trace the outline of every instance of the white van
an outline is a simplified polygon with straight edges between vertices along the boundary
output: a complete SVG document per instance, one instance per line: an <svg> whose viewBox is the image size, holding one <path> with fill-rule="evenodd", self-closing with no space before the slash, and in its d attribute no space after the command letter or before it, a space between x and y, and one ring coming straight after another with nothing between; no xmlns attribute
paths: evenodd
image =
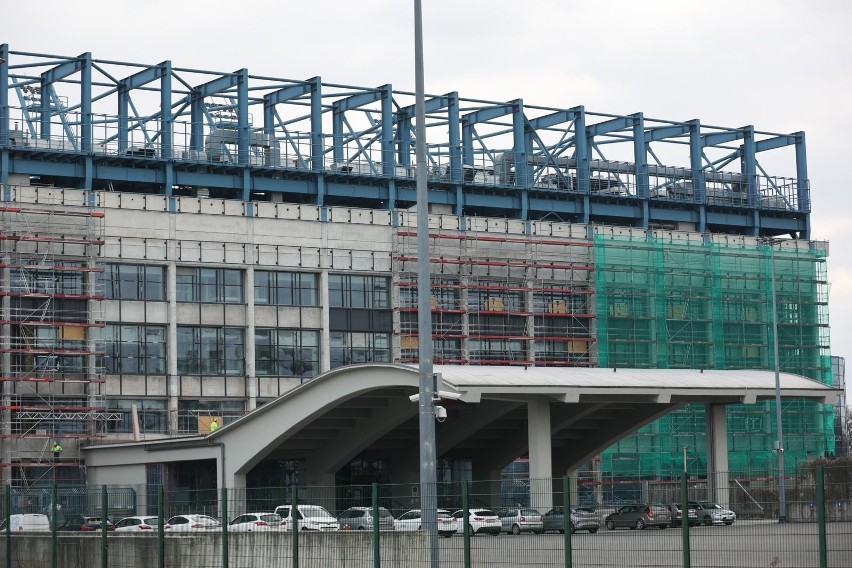
<svg viewBox="0 0 852 568"><path fill-rule="evenodd" d="M9 518L11 531L16 532L28 531L33 532L50 532L50 522L48 516L43 514L12 514ZM0 525L0 533L5 532L6 528L6 520L4 518Z"/></svg>
<svg viewBox="0 0 852 568"><path fill-rule="evenodd" d="M306 504L299 504L297 507L299 513L298 518L299 531L337 531L339 528L337 519L331 515L326 509L321 506ZM284 530L288 531L292 530L293 522L293 508L289 505L282 505L277 507L274 512L281 517Z"/></svg>

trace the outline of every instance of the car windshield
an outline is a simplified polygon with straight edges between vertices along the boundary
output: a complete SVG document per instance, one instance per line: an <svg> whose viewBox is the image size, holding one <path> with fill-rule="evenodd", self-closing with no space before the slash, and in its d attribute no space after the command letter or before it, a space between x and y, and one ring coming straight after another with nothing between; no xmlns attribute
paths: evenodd
<svg viewBox="0 0 852 568"><path fill-rule="evenodd" d="M278 515L270 514L264 514L259 516L262 521L269 523L278 523L282 520L281 519Z"/></svg>
<svg viewBox="0 0 852 568"><path fill-rule="evenodd" d="M472 511L472 514L474 514L478 516L496 516L496 515L493 511L484 509L483 509L476 511Z"/></svg>
<svg viewBox="0 0 852 568"><path fill-rule="evenodd" d="M540 515L540 514L537 510L531 509L524 509L522 510L521 511L521 515L525 516L529 516Z"/></svg>
<svg viewBox="0 0 852 568"><path fill-rule="evenodd" d="M392 515L388 509L381 507L379 509L379 517L382 518L392 517Z"/></svg>
<svg viewBox="0 0 852 568"><path fill-rule="evenodd" d="M705 509L721 509L721 508L718 504L706 502L701 502L701 507Z"/></svg>
<svg viewBox="0 0 852 568"><path fill-rule="evenodd" d="M308 518L331 517L330 513L324 508L322 506L310 505L304 506L298 506L298 510L304 518Z"/></svg>

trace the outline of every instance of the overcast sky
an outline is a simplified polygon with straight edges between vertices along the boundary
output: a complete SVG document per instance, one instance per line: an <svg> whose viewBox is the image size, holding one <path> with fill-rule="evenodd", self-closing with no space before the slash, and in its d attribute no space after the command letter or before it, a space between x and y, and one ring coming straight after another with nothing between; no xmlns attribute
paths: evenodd
<svg viewBox="0 0 852 568"><path fill-rule="evenodd" d="M458 91L462 97L500 101L522 98L528 104L567 108L583 104L588 111L618 114L642 112L648 117L676 120L700 119L702 123L732 127L755 125L755 129L783 133L806 131L812 206L812 238L829 241L831 354L852 357L852 251L847 230L852 224L852 198L843 169L852 161L852 1L728 0L701 1L683 0L423 0L426 92L435 93ZM372 87L389 83L399 90L413 91L413 0L301 1L90 0L78 2L42 0L36 6L23 2L6 2L0 22L0 39L14 50L65 55L92 52L94 58L153 64L170 59L174 66L224 71L248 67L250 74L302 79L319 75L326 82ZM793 177L795 170L774 172Z"/></svg>

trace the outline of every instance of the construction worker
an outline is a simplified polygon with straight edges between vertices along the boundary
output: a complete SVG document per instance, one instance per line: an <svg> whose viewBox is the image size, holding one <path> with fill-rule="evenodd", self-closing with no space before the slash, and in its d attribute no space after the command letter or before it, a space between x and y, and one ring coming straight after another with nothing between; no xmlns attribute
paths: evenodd
<svg viewBox="0 0 852 568"><path fill-rule="evenodd" d="M210 423L209 428L211 433L216 431L219 427L216 417L213 417Z"/></svg>
<svg viewBox="0 0 852 568"><path fill-rule="evenodd" d="M52 452L54 457L54 461L58 461L60 455L62 451L62 447L58 441L59 440L55 440L51 449Z"/></svg>

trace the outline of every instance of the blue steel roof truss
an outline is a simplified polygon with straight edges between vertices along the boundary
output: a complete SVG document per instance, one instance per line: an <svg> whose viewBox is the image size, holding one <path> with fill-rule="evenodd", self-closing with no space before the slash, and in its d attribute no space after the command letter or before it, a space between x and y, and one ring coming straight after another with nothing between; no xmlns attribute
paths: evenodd
<svg viewBox="0 0 852 568"><path fill-rule="evenodd" d="M687 219L698 229L764 235L789 233L806 238L810 230L810 200L804 132L781 134L759 131L752 126L729 128L647 118L643 114L611 115L588 112L581 106L565 109L525 105L521 99L499 102L460 98L458 93L427 97L425 132L418 133L413 123L413 93L394 91L390 85L368 88L322 83L319 77L301 80L254 76L244 69L228 73L173 67L170 61L150 65L94 59L90 53L70 57L11 51L5 43L0 48L0 181L6 184L13 174L68 187L186 195L206 186L213 196L250 200L268 199L276 191L286 201L392 208L408 206L414 201L412 156L417 135L427 137L430 201L450 204L457 215L498 215L523 219L554 218L584 222L609 222L639 227L674 226ZM772 160L757 160L766 153Z"/></svg>

